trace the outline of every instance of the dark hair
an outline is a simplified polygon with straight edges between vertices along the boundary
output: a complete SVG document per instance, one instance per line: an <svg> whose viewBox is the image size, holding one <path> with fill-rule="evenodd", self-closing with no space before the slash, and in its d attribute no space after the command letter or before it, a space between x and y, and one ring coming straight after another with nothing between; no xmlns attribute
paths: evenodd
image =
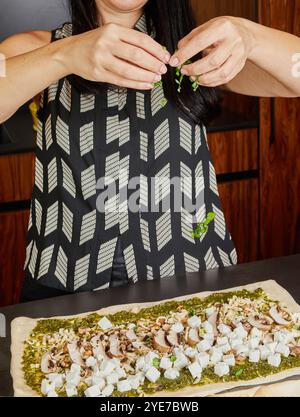
<svg viewBox="0 0 300 417"><path fill-rule="evenodd" d="M191 6L188 0L149 0L145 6L145 12L149 34L155 27L156 35L156 41L167 48L168 51L172 53L176 50L178 42L196 27L196 23ZM197 123L206 123L218 114L220 109L217 89L204 87L200 86L196 92L193 91L188 77L185 77L180 95L177 91L177 85L175 82L175 69L170 67L167 73L163 77L164 92L167 99L178 106L182 110L186 113ZM99 17L96 2L95 0L70 0L70 3L74 36L99 27ZM71 83L82 93L96 94L103 90L105 84L88 81L74 75L70 77ZM195 58L200 58L200 54Z"/></svg>

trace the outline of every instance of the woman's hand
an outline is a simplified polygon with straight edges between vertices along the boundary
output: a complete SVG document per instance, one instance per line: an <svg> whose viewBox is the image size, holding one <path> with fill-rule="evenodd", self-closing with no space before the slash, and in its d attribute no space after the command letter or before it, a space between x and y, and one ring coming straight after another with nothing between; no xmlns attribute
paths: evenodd
<svg viewBox="0 0 300 417"><path fill-rule="evenodd" d="M190 76L201 85L208 87L214 87L226 84L236 77L244 67L253 47L254 41L251 33L245 24L245 19L225 16L216 18L195 29L179 42L177 51L170 60L170 65L175 67L181 66L187 61L199 53L203 52L203 58L191 64L183 66L181 72L185 75Z"/></svg>
<svg viewBox="0 0 300 417"><path fill-rule="evenodd" d="M167 72L166 64L169 62L170 54L159 44L148 35L135 30L111 23L86 33L69 38L69 45L66 49L64 54L63 61L68 73L75 74L91 81L104 82L124 87L144 90L153 88L153 83L161 80L161 75Z"/></svg>

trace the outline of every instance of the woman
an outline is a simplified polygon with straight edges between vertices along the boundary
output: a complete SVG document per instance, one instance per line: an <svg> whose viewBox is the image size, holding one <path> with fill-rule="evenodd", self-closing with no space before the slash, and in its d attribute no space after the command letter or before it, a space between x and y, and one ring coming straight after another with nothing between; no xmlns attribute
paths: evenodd
<svg viewBox="0 0 300 417"><path fill-rule="evenodd" d="M0 44L0 52L7 57L7 76L1 79L0 121L4 121L29 99L44 90L40 108L36 158L36 171L25 269L26 273L22 295L23 301L126 284L139 280L156 279L183 273L236 264L236 251L226 227L218 195L215 176L206 141L204 124L213 116L217 107L216 86L246 95L296 97L300 95L300 84L294 74L295 53L300 51L300 39L294 36L265 27L241 18L219 17L197 28L186 0L75 0L71 2L72 22L52 32L38 31L13 36ZM176 193L169 187L161 186L151 200L147 191L153 178L175 179L180 178L179 188L190 203L199 203L190 210L174 199ZM138 193L125 186L137 177L139 181ZM118 187L106 200L102 198L113 183ZM172 201L166 210L161 206L170 195ZM132 210L131 199L136 197L138 209ZM147 209L149 200L156 202L155 209ZM197 238L193 232L198 226L201 232Z"/></svg>

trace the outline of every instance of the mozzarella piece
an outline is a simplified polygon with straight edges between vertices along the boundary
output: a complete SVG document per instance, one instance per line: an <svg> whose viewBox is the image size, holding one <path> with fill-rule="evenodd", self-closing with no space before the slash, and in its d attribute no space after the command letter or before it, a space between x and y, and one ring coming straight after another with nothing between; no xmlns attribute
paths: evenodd
<svg viewBox="0 0 300 417"><path fill-rule="evenodd" d="M71 385L67 385L66 387L66 391L67 397L74 397L78 395L78 392L76 388L75 387Z"/></svg>
<svg viewBox="0 0 300 417"><path fill-rule="evenodd" d="M279 331L278 330L275 334L274 332L274 342L280 342L286 344L290 343L294 341L294 337L293 333L288 331L288 330L283 329Z"/></svg>
<svg viewBox="0 0 300 417"><path fill-rule="evenodd" d="M61 388L63 386L64 380L64 376L63 374L53 373L52 374L48 374L48 379L54 384L55 388Z"/></svg>
<svg viewBox="0 0 300 417"><path fill-rule="evenodd" d="M98 325L104 330L108 330L114 327L113 326L113 325L107 317L105 317L101 318L98 322Z"/></svg>
<svg viewBox="0 0 300 417"><path fill-rule="evenodd" d="M160 362L160 368L166 370L172 367L173 364L172 364L171 360L167 357L163 357Z"/></svg>
<svg viewBox="0 0 300 417"><path fill-rule="evenodd" d="M117 367L115 370L116 374L117 373L119 377L119 379L124 378L126 377L126 373L124 369L121 367Z"/></svg>
<svg viewBox="0 0 300 417"><path fill-rule="evenodd" d="M228 364L224 362L220 362L216 364L214 368L214 373L220 377L222 377L229 374L230 373L230 369Z"/></svg>
<svg viewBox="0 0 300 417"><path fill-rule="evenodd" d="M206 352L207 351L211 348L212 344L209 340L203 340L199 342L196 346L198 350L198 351L202 352Z"/></svg>
<svg viewBox="0 0 300 417"><path fill-rule="evenodd" d="M93 375L91 379L91 384L94 385L98 385L101 391L104 387L105 387L106 383L104 378L102 376L98 375Z"/></svg>
<svg viewBox="0 0 300 417"><path fill-rule="evenodd" d="M80 374L69 372L71 373L68 373L66 377L66 381L70 384L74 386L76 386L80 383L81 379Z"/></svg>
<svg viewBox="0 0 300 417"><path fill-rule="evenodd" d="M241 339L235 338L237 339L232 339L230 345L231 343L231 347L234 349L238 347L239 346L243 345L243 340Z"/></svg>
<svg viewBox="0 0 300 417"><path fill-rule="evenodd" d="M214 315L215 309L214 307L210 307L206 309L205 308L205 313L207 317L210 317L213 313Z"/></svg>
<svg viewBox="0 0 300 417"><path fill-rule="evenodd" d="M136 361L136 366L135 364L136 370L143 370L146 364L146 361L144 356L140 356Z"/></svg>
<svg viewBox="0 0 300 417"><path fill-rule="evenodd" d="M115 362L112 360L105 360L107 361L103 361L100 367L100 370L103 376L107 376L112 372L113 372L116 367L117 367Z"/></svg>
<svg viewBox="0 0 300 417"><path fill-rule="evenodd" d="M256 350L258 348L260 341L258 338L250 338L249 342L248 343L250 349L252 350Z"/></svg>
<svg viewBox="0 0 300 417"><path fill-rule="evenodd" d="M252 337L258 338L261 339L262 335L262 331L255 327L253 327L250 333Z"/></svg>
<svg viewBox="0 0 300 417"><path fill-rule="evenodd" d="M52 390L48 392L47 397L58 397L58 395L55 390Z"/></svg>
<svg viewBox="0 0 300 417"><path fill-rule="evenodd" d="M271 353L271 352L268 348L267 346L263 345L259 347L260 352L261 360L263 360L263 361L268 359L268 357Z"/></svg>
<svg viewBox="0 0 300 417"><path fill-rule="evenodd" d="M221 349L222 353L226 353L230 351L231 349L231 347L229 343L226 344L221 346L220 347L220 351Z"/></svg>
<svg viewBox="0 0 300 417"><path fill-rule="evenodd" d="M208 333L213 334L214 332L214 331L213 327L211 323L207 321L206 321L204 322L203 322L202 326L205 330Z"/></svg>
<svg viewBox="0 0 300 417"><path fill-rule="evenodd" d="M181 353L176 356L177 359L176 360L174 363L174 367L178 369L182 369L184 368L190 363L189 360L184 353Z"/></svg>
<svg viewBox="0 0 300 417"><path fill-rule="evenodd" d="M113 371L115 372L113 372L106 377L106 381L108 385L113 385L118 383L116 382L118 382L120 378L117 372Z"/></svg>
<svg viewBox="0 0 300 417"><path fill-rule="evenodd" d="M101 395L100 389L98 385L94 385L90 387L85 390L84 393L86 397L96 397L100 395Z"/></svg>
<svg viewBox="0 0 300 417"><path fill-rule="evenodd" d="M164 377L167 379L174 380L178 378L179 378L180 374L180 373L177 369L171 368L169 369L167 369L164 373Z"/></svg>
<svg viewBox="0 0 300 417"><path fill-rule="evenodd" d="M199 363L203 370L205 368L209 365L210 358L209 354L205 352L201 352L196 355L196 359Z"/></svg>
<svg viewBox="0 0 300 417"><path fill-rule="evenodd" d="M188 366L188 369L194 379L199 378L200 378L202 373L202 369L199 363L198 362L194 362Z"/></svg>
<svg viewBox="0 0 300 417"><path fill-rule="evenodd" d="M240 355L247 356L249 353L249 348L248 346L243 344L244 345L240 345L236 347L236 351L238 355Z"/></svg>
<svg viewBox="0 0 300 417"><path fill-rule="evenodd" d="M196 354L198 353L197 350L191 347L189 347L185 349L184 354L190 358L193 358L191 359L195 358Z"/></svg>
<svg viewBox="0 0 300 417"><path fill-rule="evenodd" d="M145 375L145 376L150 382L155 383L160 377L160 372L153 366L151 366L147 371Z"/></svg>
<svg viewBox="0 0 300 417"><path fill-rule="evenodd" d="M81 372L81 366L75 363L74 362L71 366L70 371L71 373L76 374L80 374Z"/></svg>
<svg viewBox="0 0 300 417"><path fill-rule="evenodd" d="M223 355L223 362L227 364L229 366L235 366L235 356L232 354L228 354L230 355Z"/></svg>
<svg viewBox="0 0 300 417"><path fill-rule="evenodd" d="M210 352L210 362L215 365L217 363L222 361L222 356L223 356L222 352L219 348L215 347L213 347Z"/></svg>
<svg viewBox="0 0 300 417"><path fill-rule="evenodd" d="M97 364L97 360L92 356L88 357L86 361L86 365L89 367L92 367L96 365Z"/></svg>
<svg viewBox="0 0 300 417"><path fill-rule="evenodd" d="M47 379L43 379L41 385L41 392L43 395L47 395L49 392L54 390L54 383L51 382Z"/></svg>
<svg viewBox="0 0 300 417"><path fill-rule="evenodd" d="M107 385L102 391L102 395L105 397L107 397L111 396L114 390L114 386L111 384Z"/></svg>
<svg viewBox="0 0 300 417"><path fill-rule="evenodd" d="M201 321L200 317L196 316L193 316L189 318L187 322L188 326L192 328L196 328L200 326L201 325Z"/></svg>
<svg viewBox="0 0 300 417"><path fill-rule="evenodd" d="M178 322L176 323L171 326L171 330L176 333L180 333L184 331L184 325L183 327L182 323Z"/></svg>
<svg viewBox="0 0 300 417"><path fill-rule="evenodd" d="M239 323L239 325L235 328L234 332L235 332L238 338L243 339L247 337L248 335L247 331L246 331L241 323Z"/></svg>
<svg viewBox="0 0 300 417"><path fill-rule="evenodd" d="M224 345L228 344L228 342L229 342L227 337L225 336L223 337L218 337L217 340L217 345L221 346Z"/></svg>
<svg viewBox="0 0 300 417"><path fill-rule="evenodd" d="M270 354L268 357L268 364L274 367L279 367L281 363L281 355L278 353L274 353L276 354Z"/></svg>
<svg viewBox="0 0 300 417"><path fill-rule="evenodd" d="M231 332L227 334L227 336L230 340L232 344L233 339L234 340L237 340L238 339L237 334L233 331L231 331Z"/></svg>
<svg viewBox="0 0 300 417"><path fill-rule="evenodd" d="M230 331L231 333L231 328L229 326L222 323L218 326L218 328L219 332L223 335L225 336L229 335Z"/></svg>
<svg viewBox="0 0 300 417"><path fill-rule="evenodd" d="M135 375L132 375L128 377L128 380L131 386L131 387L133 390L137 390L139 387L141 383L141 378L139 374Z"/></svg>
<svg viewBox="0 0 300 417"><path fill-rule="evenodd" d="M258 363L260 360L260 350L256 349L257 350L251 350L249 353L249 362L254 363Z"/></svg>
<svg viewBox="0 0 300 417"><path fill-rule="evenodd" d="M273 342L271 343L267 343L266 345L268 349L269 349L271 353L275 353L276 348L278 343L277 342Z"/></svg>
<svg viewBox="0 0 300 417"><path fill-rule="evenodd" d="M117 390L121 392L126 392L131 391L132 388L131 387L130 381L127 379L123 380L122 380L118 382L117 386Z"/></svg>
<svg viewBox="0 0 300 417"><path fill-rule="evenodd" d="M275 352L278 353L282 354L285 358L289 357L290 353L290 348L286 345L283 343L278 343L278 344L275 349Z"/></svg>

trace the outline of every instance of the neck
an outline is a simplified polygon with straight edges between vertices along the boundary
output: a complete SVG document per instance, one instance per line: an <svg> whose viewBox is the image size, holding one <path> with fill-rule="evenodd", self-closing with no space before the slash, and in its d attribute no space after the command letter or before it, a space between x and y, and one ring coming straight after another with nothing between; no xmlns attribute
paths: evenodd
<svg viewBox="0 0 300 417"><path fill-rule="evenodd" d="M102 25L112 23L118 24L125 27L133 28L138 20L143 14L143 8L138 9L129 11L124 11L116 10L112 8L103 1L97 1L97 5L99 13L100 19L100 24Z"/></svg>

